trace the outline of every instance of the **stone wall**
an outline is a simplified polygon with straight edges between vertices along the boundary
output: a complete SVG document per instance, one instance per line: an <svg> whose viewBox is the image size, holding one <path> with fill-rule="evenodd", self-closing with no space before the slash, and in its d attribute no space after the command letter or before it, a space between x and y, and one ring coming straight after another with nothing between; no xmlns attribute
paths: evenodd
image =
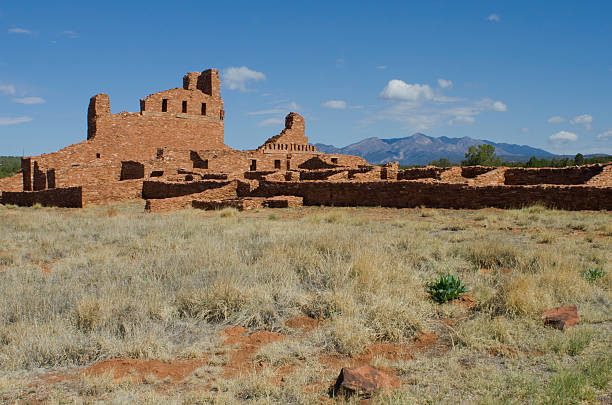
<svg viewBox="0 0 612 405"><path fill-rule="evenodd" d="M50 206L70 208L82 208L82 187L71 187L69 188L57 188L38 191L25 191L17 192L3 191L0 199L0 203L5 204L9 204L23 206L32 206L35 204L40 204L44 206Z"/></svg>
<svg viewBox="0 0 612 405"><path fill-rule="evenodd" d="M263 181L253 192L252 196L267 197L278 195L293 195L303 197L305 205L358 206L377 206L402 208L424 206L436 208L477 209L488 207L509 208L517 208L537 204L568 210L612 210L612 188L585 186L552 186L548 185L530 186L492 186L476 187L464 184L432 183L414 181L342 182L267 182Z"/></svg>
<svg viewBox="0 0 612 405"><path fill-rule="evenodd" d="M583 184L596 175L602 172L604 166L598 165L590 165L586 166L581 166L562 168L510 168L505 171L505 184L510 185L528 185L545 184L574 185Z"/></svg>
<svg viewBox="0 0 612 405"><path fill-rule="evenodd" d="M142 199L159 199L183 196L193 194L200 193L206 190L222 187L230 184L230 181L217 181L213 180L197 181L181 183L177 183L161 181L155 181L145 180L142 185ZM238 183L235 179L234 182Z"/></svg>

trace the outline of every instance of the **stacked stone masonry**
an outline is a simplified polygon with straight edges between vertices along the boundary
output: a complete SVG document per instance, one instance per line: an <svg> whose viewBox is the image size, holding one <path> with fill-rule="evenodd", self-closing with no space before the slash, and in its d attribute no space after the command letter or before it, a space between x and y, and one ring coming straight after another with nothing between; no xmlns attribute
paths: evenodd
<svg viewBox="0 0 612 405"><path fill-rule="evenodd" d="M147 211L165 211L190 207L209 209L228 207L247 209L315 205L408 207L475 208L490 207L515 208L538 203L564 209L612 210L612 163L557 169L494 168L478 166L441 168L430 167L401 170L396 161L375 167L358 156L320 153L307 139L305 119L295 111L286 115L284 129L254 150L239 151L226 146L224 138L225 112L221 96L219 72L214 68L201 72L189 72L183 78L182 87L154 93L140 100L140 112L112 114L109 96L102 93L91 97L87 113L87 139L52 153L22 158L21 174L0 180L0 203L29 206L36 204L75 208L90 205L136 199L146 200Z"/></svg>

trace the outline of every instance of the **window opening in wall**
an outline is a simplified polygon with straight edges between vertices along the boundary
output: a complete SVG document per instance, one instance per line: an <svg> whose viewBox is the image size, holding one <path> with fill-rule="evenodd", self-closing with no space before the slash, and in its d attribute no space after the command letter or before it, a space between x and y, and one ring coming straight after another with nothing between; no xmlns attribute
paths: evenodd
<svg viewBox="0 0 612 405"><path fill-rule="evenodd" d="M100 153L96 153L96 158L100 158L101 157Z"/></svg>
<svg viewBox="0 0 612 405"><path fill-rule="evenodd" d="M290 159L287 159L286 164L286 170L290 170Z"/></svg>
<svg viewBox="0 0 612 405"><path fill-rule="evenodd" d="M206 103L202 103L201 106L201 115L206 115Z"/></svg>
<svg viewBox="0 0 612 405"><path fill-rule="evenodd" d="M251 171L256 171L257 169L257 161L253 159L252 161L251 159L250 170Z"/></svg>
<svg viewBox="0 0 612 405"><path fill-rule="evenodd" d="M162 112L167 112L168 103L168 99L162 99L162 109L161 107Z"/></svg>
<svg viewBox="0 0 612 405"><path fill-rule="evenodd" d="M331 158L331 161L333 164L337 164L338 162L338 158Z"/></svg>
<svg viewBox="0 0 612 405"><path fill-rule="evenodd" d="M163 148L158 148L157 151L157 158L159 159L163 158L163 150L164 152Z"/></svg>
<svg viewBox="0 0 612 405"><path fill-rule="evenodd" d="M187 113L187 101L182 101L182 113Z"/></svg>
<svg viewBox="0 0 612 405"><path fill-rule="evenodd" d="M276 169L280 169L281 167L281 160L274 160L274 168Z"/></svg>
<svg viewBox="0 0 612 405"><path fill-rule="evenodd" d="M204 159L201 164L201 168L204 169L208 169L209 167L209 161L208 159Z"/></svg>

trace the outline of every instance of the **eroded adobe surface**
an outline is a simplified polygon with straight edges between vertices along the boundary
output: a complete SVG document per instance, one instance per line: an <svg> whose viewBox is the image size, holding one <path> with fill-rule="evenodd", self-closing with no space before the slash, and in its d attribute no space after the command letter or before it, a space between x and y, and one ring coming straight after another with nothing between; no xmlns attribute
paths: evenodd
<svg viewBox="0 0 612 405"><path fill-rule="evenodd" d="M101 93L91 98L87 114L87 140L52 153L23 158L21 174L0 181L1 202L6 204L72 207L143 198L149 211L172 210L191 206L204 209L213 209L228 206L244 209L262 207L287 207L303 204L316 205L409 207L424 206L451 208L520 207L537 203L564 209L612 209L612 163L557 169L539 169L468 167L399 169L397 162L375 167L359 157L318 152L307 140L305 119L295 111L286 115L284 130L268 139L258 149L242 151L230 148L224 142L224 111L218 70L211 69L201 72L189 72L183 78L183 86L155 93L140 99L140 112L111 114L109 95Z"/></svg>

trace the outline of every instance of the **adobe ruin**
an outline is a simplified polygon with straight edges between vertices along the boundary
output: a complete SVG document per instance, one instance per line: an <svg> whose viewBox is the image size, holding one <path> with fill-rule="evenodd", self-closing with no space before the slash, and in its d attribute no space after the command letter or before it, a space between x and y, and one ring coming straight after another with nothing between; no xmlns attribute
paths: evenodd
<svg viewBox="0 0 612 405"><path fill-rule="evenodd" d="M600 164L560 169L538 169L470 167L399 169L397 163L375 166L356 156L321 153L307 141L305 119L293 111L286 116L284 129L254 150L239 151L231 148L224 143L224 112L219 73L215 68L201 72L190 72L183 77L183 86L151 94L140 100L140 112L111 114L109 96L102 93L91 98L87 115L87 140L48 154L22 158L22 173L6 179L0 179L1 203L29 206L38 203L48 206L79 208L88 205L135 199L146 199L146 209L152 211L170 210L190 206L207 210L229 206L242 209L307 205L467 208L499 207L512 208L538 203L564 209L612 210L612 164Z"/></svg>

